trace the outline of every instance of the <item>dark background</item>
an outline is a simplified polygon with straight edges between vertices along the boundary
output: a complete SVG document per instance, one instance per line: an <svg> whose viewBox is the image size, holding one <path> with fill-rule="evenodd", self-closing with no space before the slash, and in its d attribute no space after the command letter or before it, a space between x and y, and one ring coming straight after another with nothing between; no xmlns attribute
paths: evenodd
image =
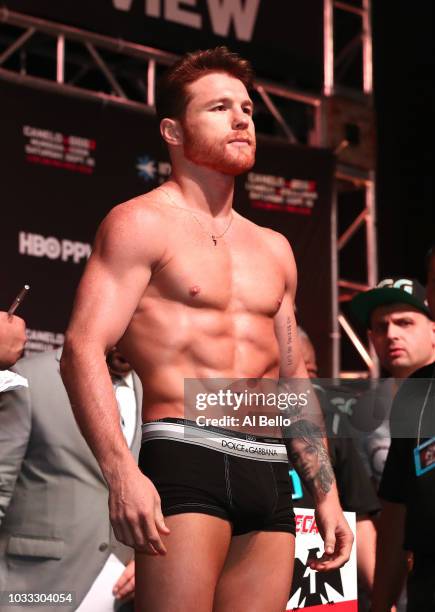
<svg viewBox="0 0 435 612"><path fill-rule="evenodd" d="M3 202L7 202L0 225L0 276L3 282L0 309L5 309L24 282L31 284L31 294L20 309L29 329L63 333L68 322L76 288L86 261L84 257L76 264L70 258L63 260L51 252L54 257L48 257L46 247L37 252L29 245L22 253L17 249L20 233L43 236L44 242L49 238L91 244L97 227L112 206L155 188L167 177L156 171L155 175L139 176L136 163L145 158L158 168L158 162L169 162L168 153L162 143L155 116L104 104L97 100L86 101L51 92L43 92L28 86L0 82L0 132L8 155L0 169ZM299 277L297 303L301 323L315 342L324 375L330 375L332 355L329 339L332 329L332 318L330 302L331 268L330 217L335 159L330 150L291 144L262 136L258 140L256 162L252 171L260 176L267 175L312 183L312 193L318 194L310 214L274 210L253 207L250 199L246 175L239 177L236 186L234 204L236 210L255 222L280 231L291 242L299 267L305 272ZM22 134L24 125L51 130L67 138L71 135L80 135L95 143L92 155L96 162L93 173L84 173L40 163L30 163L25 152L26 137ZM47 162L51 160L43 152L33 156ZM318 317L318 304L322 304L322 316ZM252 196L256 201L264 199L260 196Z"/></svg>
<svg viewBox="0 0 435 612"><path fill-rule="evenodd" d="M377 199L379 271L381 277L393 273L419 276L424 280L423 259L427 248L434 239L435 214L434 197L433 120L434 98L433 78L434 4L431 0L398 1L372 0L374 47L374 76L378 149L377 178ZM191 29L189 38L179 26L151 18L150 26L144 30L143 1L134 0L133 11L137 11L137 29L148 38L140 41L176 52L183 52L183 44L191 47L226 42L251 58L259 75L303 88L315 90L320 86L322 36L321 32L322 0L305 0L297 5L285 5L279 0L262 2L252 43L239 43L232 37L227 41L210 39L206 41L199 32ZM0 0L0 5L78 25L87 22L89 28L113 34L122 34L124 28L131 28L131 14L114 11L109 0L96 0L88 6L78 3L20 0ZM358 19L339 11L342 21L337 39L339 45L356 26ZM202 4L198 3L196 10L203 13L204 35L210 37L210 30ZM349 80L358 83L358 76Z"/></svg>
<svg viewBox="0 0 435 612"><path fill-rule="evenodd" d="M434 39L433 16L433 2L427 1L388 3L374 0L373 5L375 102L378 116L377 125L378 137L377 196L379 274L380 278L393 273L418 277L424 282L424 256L430 244L435 241L434 154L434 70L433 51Z"/></svg>
<svg viewBox="0 0 435 612"><path fill-rule="evenodd" d="M321 85L323 73L322 51L323 47L323 0L304 0L300 2L290 2L286 0L261 0L251 40L245 41L237 39L233 23L226 37L217 36L213 31L210 14L205 0L199 0L192 6L180 4L183 11L201 17L202 28L199 30L163 19L163 3L158 3L160 10L158 18L146 16L144 9L144 0L132 0L130 9L126 12L114 9L112 0L55 0L0 0L0 5L5 5L11 10L82 28L87 30L138 43L181 55L187 51L224 44L253 62L257 76L275 80L281 80L305 89L318 89Z"/></svg>
<svg viewBox="0 0 435 612"><path fill-rule="evenodd" d="M377 117L377 201L379 278L390 275L415 276L424 282L424 256L430 244L435 240L433 128L434 93L433 88L433 3L429 0L417 0L411 4L402 0L393 4L380 0L372 0L374 46L374 88ZM321 0L311 0L294 18L295 4L283 10L284 17L278 21L282 4L274 0L270 3L262 2L262 11L267 6L268 19L275 19L276 28L272 28L261 12L252 45L237 42L231 38L228 44L251 57L259 75L290 85L320 91L319 60L321 48ZM195 40L179 36L180 26L171 26L174 37L160 36L162 24L153 22L153 28L141 30L161 38L159 44L154 40L141 41L177 52L185 50L174 46L180 40L189 47L204 46L227 41L199 40L199 31ZM123 15L117 12L117 20L110 19L109 0L96 0L88 12L70 8L79 20L94 18L95 28L104 31L108 28L121 27ZM362 231L356 241L352 240L340 262L343 277L354 278L364 249L364 237ZM31 9L42 16L54 15L51 11L58 10L58 21L72 21L65 12L65 3L53 4L43 0ZM346 43L349 33L358 33L356 17L342 15L337 40L337 47ZM306 131L307 115L293 115L294 107L282 109L299 136ZM270 115L261 112L256 118L257 129L273 135L279 135ZM38 47L37 64L41 73L54 71L47 58L47 48ZM352 214L352 206L364 208L363 194L351 193L341 196L350 199L345 213ZM29 6L29 0L6 0L11 9L19 10ZM345 84L352 86L362 85L357 72L350 70ZM354 219L345 217L340 220L343 229ZM98 19L104 6L108 12L105 19ZM143 3L136 1L134 7L143 13ZM211 33L205 21L205 34ZM80 124L84 119L77 115L76 119ZM77 55L78 67L83 58ZM125 185L120 175L119 186ZM305 269L298 260L300 270ZM354 279L364 282L365 278Z"/></svg>

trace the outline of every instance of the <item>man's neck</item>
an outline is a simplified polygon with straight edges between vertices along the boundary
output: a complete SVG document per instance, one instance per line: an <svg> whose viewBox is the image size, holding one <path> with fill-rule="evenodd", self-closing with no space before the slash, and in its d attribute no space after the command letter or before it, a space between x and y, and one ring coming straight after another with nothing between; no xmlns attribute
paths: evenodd
<svg viewBox="0 0 435 612"><path fill-rule="evenodd" d="M225 175L204 167L195 166L190 172L178 172L174 170L170 180L167 184L168 187L173 187L175 192L180 194L180 206L196 212L201 212L210 215L215 218L228 216L232 208L234 192L234 177L229 175Z"/></svg>
<svg viewBox="0 0 435 612"><path fill-rule="evenodd" d="M402 379L407 378L422 367L429 365L435 362L435 354L426 360L414 366L402 369L397 369L391 370L392 376L397 379Z"/></svg>

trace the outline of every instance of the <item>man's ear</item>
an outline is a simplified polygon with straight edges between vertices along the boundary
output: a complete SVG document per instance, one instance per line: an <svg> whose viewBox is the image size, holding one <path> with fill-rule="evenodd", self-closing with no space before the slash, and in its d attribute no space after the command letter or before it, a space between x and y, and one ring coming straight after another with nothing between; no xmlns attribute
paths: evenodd
<svg viewBox="0 0 435 612"><path fill-rule="evenodd" d="M432 344L435 349L435 322L431 322L431 330Z"/></svg>
<svg viewBox="0 0 435 612"><path fill-rule="evenodd" d="M183 136L181 126L179 121L172 119L168 118L164 118L160 124L160 130L162 137L168 145L178 146L183 143Z"/></svg>

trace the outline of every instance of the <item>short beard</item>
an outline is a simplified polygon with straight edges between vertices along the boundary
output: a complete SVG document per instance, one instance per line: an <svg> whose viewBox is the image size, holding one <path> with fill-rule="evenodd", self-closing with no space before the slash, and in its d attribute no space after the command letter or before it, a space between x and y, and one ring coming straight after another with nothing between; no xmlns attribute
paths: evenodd
<svg viewBox="0 0 435 612"><path fill-rule="evenodd" d="M202 141L200 137L191 132L187 126L183 124L184 138L183 148L185 157L191 162L199 166L203 166L215 171L232 176L237 176L247 171L252 168L255 162L255 144L245 151L241 148L237 155L231 155L226 149L226 144L219 142L209 143Z"/></svg>

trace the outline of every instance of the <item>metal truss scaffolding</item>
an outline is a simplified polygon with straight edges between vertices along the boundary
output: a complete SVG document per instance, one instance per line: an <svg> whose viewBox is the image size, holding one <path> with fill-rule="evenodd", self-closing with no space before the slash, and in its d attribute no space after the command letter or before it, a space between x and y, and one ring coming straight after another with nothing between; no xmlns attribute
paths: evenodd
<svg viewBox="0 0 435 612"><path fill-rule="evenodd" d="M366 113L371 107L372 78L370 0L354 0L348 3L331 0L324 0L324 93L315 94L259 79L255 84L256 108L273 119L275 135L288 141L333 148L338 160L332 223L333 282L331 288L334 319L334 328L331 340L333 347L333 376L338 377L342 372L340 362L342 329L362 358L365 368L363 372L347 372L348 376L376 376L377 368L373 354L356 335L340 306L354 294L374 285L377 279L376 259L374 155L360 144L372 117ZM163 68L176 60L177 56L166 51L132 43L0 8L0 79L86 99L95 99L146 113L153 112L156 79ZM365 228L366 242L361 264L366 277L362 282L343 278L340 273L343 250L361 228ZM348 190L356 190L363 194L365 205L363 209L342 233L338 235L343 196ZM361 78L348 86L345 73L355 74L354 62L360 60ZM302 113L309 117L304 131L292 121ZM349 15L356 21L350 29L346 19Z"/></svg>
<svg viewBox="0 0 435 612"><path fill-rule="evenodd" d="M332 215L332 251L335 255L333 263L335 280L332 284L332 299L334 316L333 347L333 376L356 377L377 377L379 368L373 348L359 338L345 311L345 305L357 293L373 287L377 281L375 179L374 125L372 91L373 78L372 55L371 0L356 0L345 2L334 0L324 0L324 102L322 107L324 114L329 104L340 112L341 132L336 122L329 130L325 118L321 144L335 147L338 162L337 167ZM344 370L340 365L345 340L359 357L362 367ZM344 276L346 247L358 238L357 255L352 251L352 269ZM359 200L359 208L354 212L353 200Z"/></svg>

